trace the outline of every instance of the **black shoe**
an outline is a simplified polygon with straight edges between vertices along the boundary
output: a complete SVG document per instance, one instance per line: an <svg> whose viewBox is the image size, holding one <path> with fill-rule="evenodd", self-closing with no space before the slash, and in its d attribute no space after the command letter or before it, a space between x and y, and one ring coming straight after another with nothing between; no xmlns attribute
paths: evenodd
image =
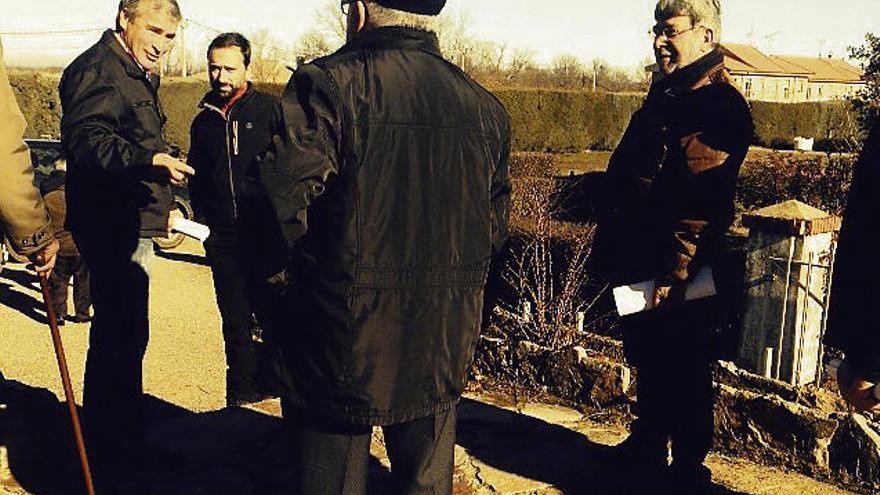
<svg viewBox="0 0 880 495"><path fill-rule="evenodd" d="M65 324L65 318L56 318L56 323L58 327L64 326Z"/></svg>
<svg viewBox="0 0 880 495"><path fill-rule="evenodd" d="M711 480L711 472L706 465L690 463L686 465L679 463L673 462L670 467L670 481L672 486L678 493L698 495L712 495L714 485Z"/></svg>
<svg viewBox="0 0 880 495"><path fill-rule="evenodd" d="M93 318L89 315L76 315L71 317L69 316L64 318L73 323L84 323L91 322Z"/></svg>
<svg viewBox="0 0 880 495"><path fill-rule="evenodd" d="M607 461L628 467L634 465L654 471L665 471L668 466L668 447L665 439L653 438L648 439L646 435L631 434L620 443L607 449Z"/></svg>

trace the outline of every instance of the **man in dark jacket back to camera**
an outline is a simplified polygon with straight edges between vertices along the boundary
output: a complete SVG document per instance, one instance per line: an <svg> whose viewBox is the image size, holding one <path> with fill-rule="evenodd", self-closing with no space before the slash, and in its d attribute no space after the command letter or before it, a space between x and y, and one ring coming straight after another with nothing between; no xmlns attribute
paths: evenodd
<svg viewBox="0 0 880 495"><path fill-rule="evenodd" d="M66 185L67 225L91 273L93 314L85 372L83 406L87 440L95 465L96 484L102 492L113 491L104 487L125 481L137 464L143 437L143 358L148 344L149 326L148 305L152 236L166 236L172 200L169 181L181 183L193 169L171 156L161 131L166 120L158 99L158 72L160 60L171 48L181 16L176 0L121 0L114 30L106 30L99 41L74 60L64 71L59 89L62 106L61 138L68 162Z"/></svg>
<svg viewBox="0 0 880 495"><path fill-rule="evenodd" d="M508 176L509 120L504 108L491 94L440 55L437 36L428 29L443 6L444 0L358 0L343 4L347 14L349 42L336 53L303 66L294 74L282 99L287 133L274 140L273 151L260 169L260 179L276 208L284 234L293 249L289 303L292 307L291 324L282 331L286 385L283 414L292 434L296 491L300 495L365 493L372 425L382 425L395 486L391 494L451 494L456 405L463 390L479 332L488 262L506 239L510 185Z"/></svg>
<svg viewBox="0 0 880 495"><path fill-rule="evenodd" d="M600 210L593 261L613 286L654 280L653 309L621 319L627 360L638 369L636 418L631 425L631 435L619 449L625 456L627 469L637 466L645 471L636 478L646 485L637 489L659 489L660 483L671 482L670 493L709 493L711 476L703 462L713 443L713 394L711 372L710 335L720 309L717 297L683 303L685 287L704 267L711 267L717 276L726 233L734 218L734 195L737 176L752 137L753 125L748 104L733 84L724 65L724 53L719 46L720 10L719 0L660 0L655 8L654 49L660 71L644 103L634 115L607 168L608 200ZM667 466L667 441L672 440L672 464Z"/></svg>
<svg viewBox="0 0 880 495"><path fill-rule="evenodd" d="M247 76L252 52L249 41L239 33L224 33L214 38L207 51L209 80L212 88L199 105L202 110L193 121L190 132L191 144L187 161L197 173L188 183L196 218L210 226L211 235L205 242L207 257L211 266L218 306L221 315L227 362L227 405L237 405L258 401L269 395L252 330L253 314L257 313L261 326L269 326L267 313L278 306L264 280L283 271L286 256L266 252L271 246L257 241L251 233L260 220L254 218L241 193L243 175L257 155L266 151L274 135L283 132L280 99L255 90Z"/></svg>

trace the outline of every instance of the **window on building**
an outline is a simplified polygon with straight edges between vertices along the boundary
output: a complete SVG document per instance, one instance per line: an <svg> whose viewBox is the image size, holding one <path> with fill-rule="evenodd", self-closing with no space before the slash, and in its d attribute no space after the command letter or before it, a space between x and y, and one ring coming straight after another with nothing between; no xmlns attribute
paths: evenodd
<svg viewBox="0 0 880 495"><path fill-rule="evenodd" d="M747 80L745 81L744 90L746 98L750 98L751 96L752 88L752 84L751 80Z"/></svg>
<svg viewBox="0 0 880 495"><path fill-rule="evenodd" d="M787 85L784 89L784 99L786 99L786 100L790 99L790 89Z"/></svg>

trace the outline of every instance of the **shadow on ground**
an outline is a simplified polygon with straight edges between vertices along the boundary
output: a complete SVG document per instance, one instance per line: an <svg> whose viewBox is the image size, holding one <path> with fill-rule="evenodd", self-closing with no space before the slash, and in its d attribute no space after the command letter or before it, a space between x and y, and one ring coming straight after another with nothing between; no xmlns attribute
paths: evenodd
<svg viewBox="0 0 880 495"><path fill-rule="evenodd" d="M156 457L142 467L137 484L142 487L134 493L171 495L214 494L245 495L292 494L282 423L279 418L247 409L229 408L207 413L195 413L153 397L146 397L148 427L147 444L156 451ZM12 381L0 382L0 403L6 404L6 410L0 410L0 445L7 445L10 469L18 484L29 493L36 495L81 495L85 490L65 404L47 390L34 388ZM370 495L387 494L391 474L374 458L371 464Z"/></svg>
<svg viewBox="0 0 880 495"><path fill-rule="evenodd" d="M142 469L137 484L142 487L136 493L171 495L212 494L249 495L293 494L282 422L278 417L247 409L230 408L204 413L195 413L153 397L146 397L146 414L149 425L147 443L155 452ZM458 444L464 447L470 457L466 462L475 468L474 474L456 473L455 494L477 493L473 486L491 477L493 487L479 492L510 493L504 485L508 473L554 487L566 494L617 495L627 493L623 485L633 466L609 466L606 447L593 443L585 436L573 430L472 400L464 400L460 406ZM69 495L85 493L65 405L50 392L0 378L0 402L8 406L0 412L0 444L8 446L10 470L22 488L34 495ZM391 495L390 474L374 457L371 461L369 495ZM742 495L718 487L717 495Z"/></svg>
<svg viewBox="0 0 880 495"><path fill-rule="evenodd" d="M590 441L586 436L572 429L547 422L543 420L472 400L464 399L459 407L457 444L463 447L478 462L494 469L544 483L568 495L618 495L632 493L630 486L635 466L614 465L613 449ZM716 485L714 495L747 495ZM500 493L514 493L505 491L503 486L493 486ZM637 493L648 495L643 490Z"/></svg>
<svg viewBox="0 0 880 495"><path fill-rule="evenodd" d="M155 251L156 256L173 261L182 262L204 266L210 266L205 256L201 255L186 253L173 252L159 251Z"/></svg>
<svg viewBox="0 0 880 495"><path fill-rule="evenodd" d="M30 295L16 290L12 290L14 284L30 290L40 291L39 283L37 277L31 272L23 270L11 269L7 266L0 274L0 303L13 309L23 314L29 318L40 323L47 324L47 320L44 313L45 307L42 301L37 299Z"/></svg>

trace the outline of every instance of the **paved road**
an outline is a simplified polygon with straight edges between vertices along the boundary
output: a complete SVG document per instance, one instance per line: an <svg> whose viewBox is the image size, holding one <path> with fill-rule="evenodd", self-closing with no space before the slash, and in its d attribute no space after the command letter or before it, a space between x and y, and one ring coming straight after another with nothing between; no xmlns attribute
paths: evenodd
<svg viewBox="0 0 880 495"><path fill-rule="evenodd" d="M144 473L144 483L157 495L290 493L278 401L269 401L254 409L225 409L223 348L209 271L198 245L187 242L177 251L155 261L151 295L152 335L145 362L145 388L149 398L150 441L173 453L174 463L161 458ZM482 395L467 398L461 405L456 462L455 495L512 494L616 494L627 479L626 469L616 470L603 463L602 445L615 444L626 435L622 428L588 421L578 411L538 404L528 405L522 415L507 408L504 399ZM0 412L9 467L19 483L0 487L0 494L82 494L61 398L61 387L35 281L18 265L0 272L0 368L9 381L0 391L9 409ZM731 495L841 495L849 493L813 479L714 455L709 461L720 484L716 493ZM80 396L88 326L68 324L61 328L76 392ZM375 433L370 494L389 494L387 461L379 432Z"/></svg>

